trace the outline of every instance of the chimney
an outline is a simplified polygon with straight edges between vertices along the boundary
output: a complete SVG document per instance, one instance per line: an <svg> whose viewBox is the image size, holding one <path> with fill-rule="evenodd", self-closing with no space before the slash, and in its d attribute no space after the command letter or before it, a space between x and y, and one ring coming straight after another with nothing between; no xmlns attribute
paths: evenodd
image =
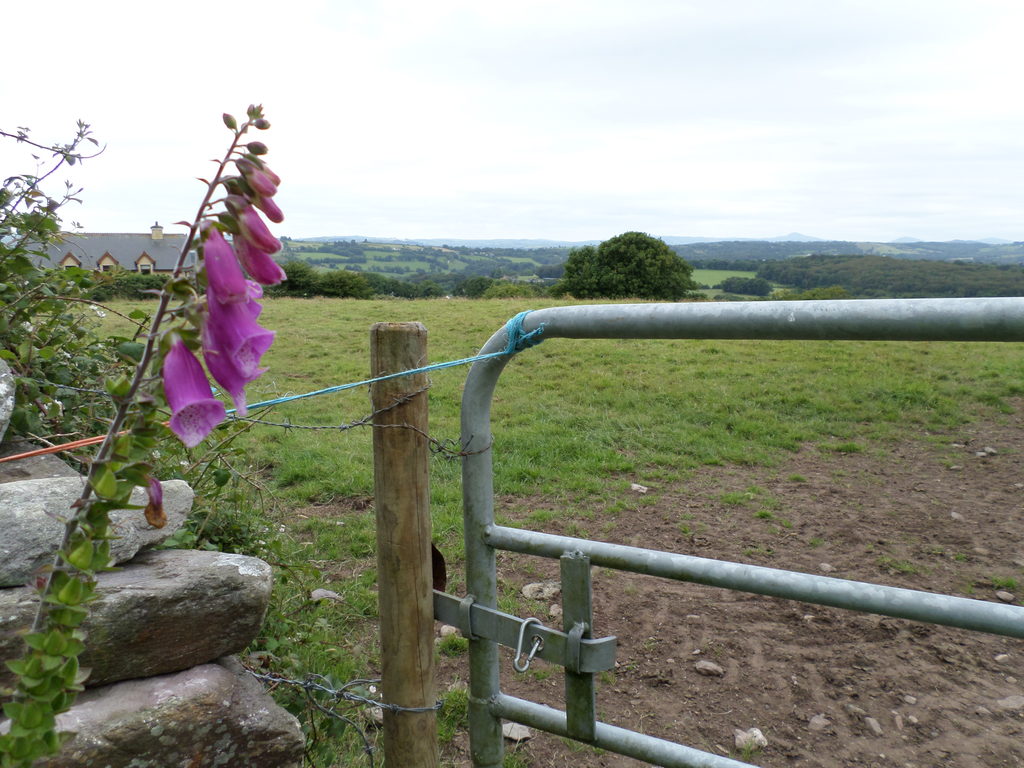
<svg viewBox="0 0 1024 768"><path fill-rule="evenodd" d="M161 240L163 236L163 230L158 222L154 222L154 224L151 228L151 238L154 240Z"/></svg>

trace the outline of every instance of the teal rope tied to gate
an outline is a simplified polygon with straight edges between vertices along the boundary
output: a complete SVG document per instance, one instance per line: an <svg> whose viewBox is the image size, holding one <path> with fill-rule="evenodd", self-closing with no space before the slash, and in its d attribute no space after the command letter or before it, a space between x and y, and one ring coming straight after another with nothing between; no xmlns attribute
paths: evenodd
<svg viewBox="0 0 1024 768"><path fill-rule="evenodd" d="M527 310L517 314L508 321L505 326L508 339L505 350L426 366L385 375L374 378L326 388L301 394L281 397L248 405L250 409L265 407L319 395L332 393L391 379L449 368L505 355L511 355L538 344L543 340L541 336L545 326L541 323L536 329L528 333L523 331L523 321L531 310ZM236 409L231 408L226 412L231 415Z"/></svg>
<svg viewBox="0 0 1024 768"><path fill-rule="evenodd" d="M544 341L541 337L545 327L542 322L535 330L528 333L524 333L523 326L524 320L531 310L525 310L512 317L506 324L506 331L508 340L506 348L502 354L514 354L530 347L535 346Z"/></svg>

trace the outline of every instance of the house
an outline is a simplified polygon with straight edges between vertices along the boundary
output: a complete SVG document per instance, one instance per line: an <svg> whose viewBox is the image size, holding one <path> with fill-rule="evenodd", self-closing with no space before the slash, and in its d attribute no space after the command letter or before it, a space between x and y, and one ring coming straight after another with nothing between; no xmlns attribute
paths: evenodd
<svg viewBox="0 0 1024 768"><path fill-rule="evenodd" d="M155 222L148 234L122 233L64 233L47 247L48 266L64 269L74 267L104 272L120 269L140 274L169 273L173 271L186 238L184 234L163 234L163 228ZM197 256L193 250L187 257L186 268L194 268Z"/></svg>

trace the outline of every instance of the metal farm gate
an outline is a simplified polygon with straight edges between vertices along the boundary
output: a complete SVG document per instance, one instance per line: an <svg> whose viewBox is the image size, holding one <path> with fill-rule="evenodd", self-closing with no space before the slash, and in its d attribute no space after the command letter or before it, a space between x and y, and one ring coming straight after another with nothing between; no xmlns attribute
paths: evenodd
<svg viewBox="0 0 1024 768"><path fill-rule="evenodd" d="M502 718L659 765L692 768L737 768L748 764L595 721L594 673L614 667L615 637L592 637L590 567L599 566L701 584L1014 637L1024 637L1024 608L1007 605L528 531L494 524L490 407L497 381L512 354L499 354L551 338L974 341L1024 342L1024 298L950 299L604 305L549 308L523 314L493 336L480 352L500 355L474 364L466 381L462 406L464 520L468 597L462 598L434 591L434 617L460 628L470 640L469 726L473 764L477 768L500 768L503 760ZM560 559L565 632L544 626L537 619L523 619L497 611L496 554L497 549ZM499 686L498 645L515 648L515 667L522 671L534 656L565 667L565 712L502 693Z"/></svg>

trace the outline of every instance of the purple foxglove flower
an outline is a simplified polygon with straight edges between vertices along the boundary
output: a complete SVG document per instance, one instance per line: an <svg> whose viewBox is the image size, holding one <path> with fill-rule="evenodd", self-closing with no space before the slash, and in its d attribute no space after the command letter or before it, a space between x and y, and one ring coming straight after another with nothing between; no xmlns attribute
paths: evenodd
<svg viewBox="0 0 1024 768"><path fill-rule="evenodd" d="M234 251L217 228L210 226L208 230L202 249L204 267L209 292L221 303L233 303L247 301L248 289L245 278Z"/></svg>
<svg viewBox="0 0 1024 768"><path fill-rule="evenodd" d="M251 299L245 303L221 305L212 298L208 297L208 313L203 329L204 358L212 376L231 396L241 416L247 413L244 388L249 382L259 377L266 369L259 367L261 357L272 344L275 333L261 327L256 321L260 309L257 302Z"/></svg>
<svg viewBox="0 0 1024 768"><path fill-rule="evenodd" d="M245 178L251 188L261 197L269 198L276 194L277 186L265 172L256 168L254 171L244 173Z"/></svg>
<svg viewBox="0 0 1024 768"><path fill-rule="evenodd" d="M235 239L234 246L238 258L252 279L263 285L275 285L286 279L286 274L270 255L258 249L245 239L240 237Z"/></svg>
<svg viewBox="0 0 1024 768"><path fill-rule="evenodd" d="M187 447L194 447L206 437L226 416L224 404L213 397L211 388L200 363L181 339L175 341L164 360L162 375L165 395L172 412L170 427Z"/></svg>
<svg viewBox="0 0 1024 768"><path fill-rule="evenodd" d="M254 319L258 318L261 313L263 308L259 301L263 296L263 286L252 280L246 280L248 291L247 290L248 300L245 305L250 311Z"/></svg>
<svg viewBox="0 0 1024 768"><path fill-rule="evenodd" d="M148 502L144 510L145 518L150 525L155 528L161 528L165 526L167 522L167 517L163 505L163 499L162 486L159 480L154 477L150 476L148 480Z"/></svg>
<svg viewBox="0 0 1024 768"><path fill-rule="evenodd" d="M253 201L253 204L265 214L269 220L275 223L281 223L284 219L283 213L274 201L268 197L260 197Z"/></svg>
<svg viewBox="0 0 1024 768"><path fill-rule="evenodd" d="M279 187L282 179L263 162L257 158L237 158L235 161L236 166L241 173L248 176L258 171L266 176L269 181L276 187Z"/></svg>
<svg viewBox="0 0 1024 768"><path fill-rule="evenodd" d="M237 219L240 230L240 236L265 253L270 254L278 252L281 248L281 243L272 234L258 213L244 197L237 195L229 195L226 199L226 204Z"/></svg>

